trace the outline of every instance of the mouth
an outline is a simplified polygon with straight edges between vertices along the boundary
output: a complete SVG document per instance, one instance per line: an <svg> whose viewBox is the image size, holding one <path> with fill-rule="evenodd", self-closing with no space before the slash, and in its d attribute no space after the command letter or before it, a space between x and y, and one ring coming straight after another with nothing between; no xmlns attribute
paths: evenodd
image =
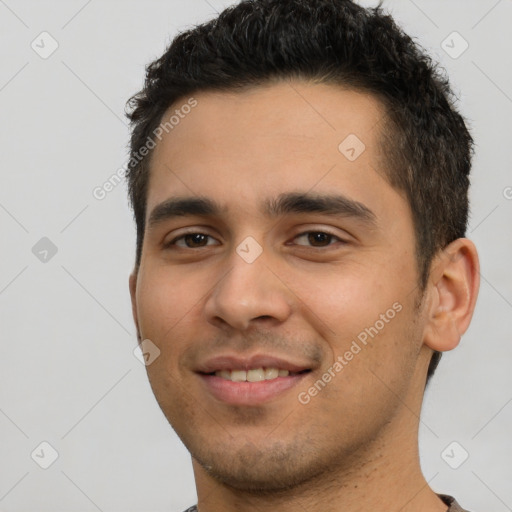
<svg viewBox="0 0 512 512"><path fill-rule="evenodd" d="M219 356L208 361L200 368L196 368L196 373L199 377L208 396L224 404L243 406L255 406L274 401L286 397L286 392L295 387L312 372L313 368L306 364L294 363L278 357L256 355L252 357L242 358L238 356Z"/></svg>
<svg viewBox="0 0 512 512"><path fill-rule="evenodd" d="M228 370L219 370L205 375L215 376L227 380L234 382L259 382L263 381L274 380L280 377L286 377L300 375L312 371L308 368L298 372L291 372L286 369L271 367L265 368L261 367L247 370L242 369Z"/></svg>

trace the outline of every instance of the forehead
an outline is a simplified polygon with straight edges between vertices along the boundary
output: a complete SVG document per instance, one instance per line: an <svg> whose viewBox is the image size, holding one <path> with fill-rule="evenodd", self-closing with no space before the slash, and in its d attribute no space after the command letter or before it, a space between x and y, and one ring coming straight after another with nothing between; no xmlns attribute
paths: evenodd
<svg viewBox="0 0 512 512"><path fill-rule="evenodd" d="M361 201L365 195L373 196L372 201L378 203L389 199L382 191L386 186L388 195L394 192L384 178L382 171L384 163L380 148L380 123L383 119L384 109L378 100L371 95L333 85L290 81L249 89L242 92L219 92L203 91L192 95L196 103L192 109L182 107L190 103L189 98L183 98L167 110L162 119L163 124L173 116L172 129L164 132L153 153L148 191L148 213L160 202L172 196L208 196L218 198L219 202L247 210L283 192L313 190L318 193L337 191Z"/></svg>

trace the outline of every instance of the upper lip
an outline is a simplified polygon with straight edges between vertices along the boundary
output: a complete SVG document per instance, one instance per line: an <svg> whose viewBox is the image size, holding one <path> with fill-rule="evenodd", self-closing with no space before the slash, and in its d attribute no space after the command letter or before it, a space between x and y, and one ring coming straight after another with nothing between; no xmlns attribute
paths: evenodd
<svg viewBox="0 0 512 512"><path fill-rule="evenodd" d="M295 373L311 369L312 365L308 364L303 364L299 362L292 362L281 357L277 356L261 354L255 354L250 356L232 355L227 354L213 357L207 360L198 366L197 372L208 374L223 370L247 370L259 368L274 368L286 370Z"/></svg>

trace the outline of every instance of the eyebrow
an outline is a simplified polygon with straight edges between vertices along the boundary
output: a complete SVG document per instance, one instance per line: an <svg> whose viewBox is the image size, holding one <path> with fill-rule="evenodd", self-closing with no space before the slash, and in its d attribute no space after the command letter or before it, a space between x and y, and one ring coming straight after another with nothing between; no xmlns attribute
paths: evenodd
<svg viewBox="0 0 512 512"><path fill-rule="evenodd" d="M373 211L362 203L342 195L328 195L305 193L284 193L275 198L267 199L262 203L262 211L268 218L275 218L286 215L309 213L317 213L330 216L337 216L353 218L360 221L370 227L377 228L377 218ZM219 217L227 212L227 207L221 205L212 199L205 197L178 197L170 198L155 206L148 219L148 228L152 228L163 222L174 218L187 216Z"/></svg>

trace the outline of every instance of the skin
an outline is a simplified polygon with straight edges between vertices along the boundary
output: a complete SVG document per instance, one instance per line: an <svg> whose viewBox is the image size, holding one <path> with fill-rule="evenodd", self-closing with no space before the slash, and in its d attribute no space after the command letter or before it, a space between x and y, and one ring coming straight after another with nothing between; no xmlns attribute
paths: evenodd
<svg viewBox="0 0 512 512"><path fill-rule="evenodd" d="M382 173L384 162L379 145L379 122L384 114L379 101L367 94L330 85L291 81L234 93L200 92L194 95L199 104L154 149L147 200L147 214L170 197L203 195L227 207L219 217L186 216L165 220L146 229L140 268L131 274L130 285L134 319L141 339L150 339L162 353L146 369L159 406L192 455L200 512L260 511L361 511L370 509L408 512L448 510L421 475L418 452L418 426L428 364L433 350L447 351L456 347L471 321L479 286L478 255L470 239L457 239L436 256L424 294L420 294L411 210L404 196L389 185ZM209 357L228 351L240 354L270 353L308 364L313 370L295 387L259 406L233 406L212 398L194 369ZM315 213L294 213L268 219L261 210L261 200L289 192L340 193L367 206L376 215L373 227L356 218ZM299 402L297 394L308 390L349 349L354 339L397 302L403 307L306 405ZM349 161L337 148L348 134L356 134L367 148L355 161ZM249 235L259 243L263 253L249 264L235 250ZM189 232L204 233L211 238L180 240L164 249L163 245ZM327 232L335 236L311 240L304 232Z"/></svg>

